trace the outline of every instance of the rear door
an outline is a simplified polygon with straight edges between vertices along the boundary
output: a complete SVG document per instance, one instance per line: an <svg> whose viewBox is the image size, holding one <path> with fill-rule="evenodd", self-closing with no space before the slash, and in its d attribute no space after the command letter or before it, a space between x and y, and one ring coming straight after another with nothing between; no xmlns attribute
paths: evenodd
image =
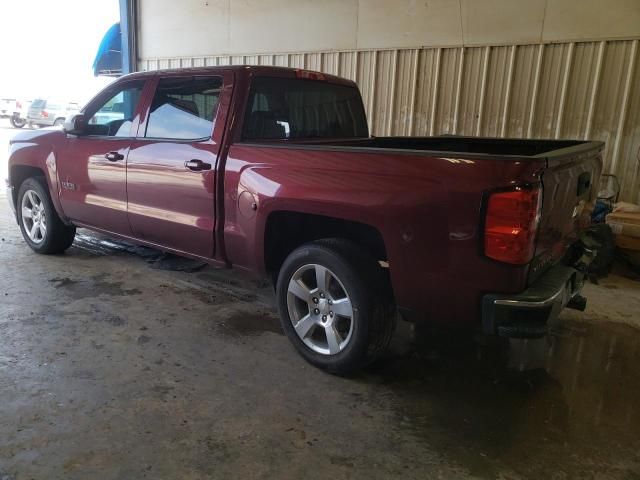
<svg viewBox="0 0 640 480"><path fill-rule="evenodd" d="M81 135L67 135L66 144L59 154L58 164L58 173L61 184L60 198L65 214L77 223L124 235L131 235L127 214L126 175L126 160L133 137L139 122L139 112L145 80L134 80L117 84L103 93L85 109L86 125ZM114 105L119 105L120 113L115 116L110 114Z"/></svg>
<svg viewBox="0 0 640 480"><path fill-rule="evenodd" d="M138 136L132 144L127 161L127 184L129 220L135 236L161 246L204 257L213 257L214 250L216 166L222 143L230 96L232 72L223 72L215 75L197 76L172 75L156 79L154 92L145 121L138 130Z"/></svg>

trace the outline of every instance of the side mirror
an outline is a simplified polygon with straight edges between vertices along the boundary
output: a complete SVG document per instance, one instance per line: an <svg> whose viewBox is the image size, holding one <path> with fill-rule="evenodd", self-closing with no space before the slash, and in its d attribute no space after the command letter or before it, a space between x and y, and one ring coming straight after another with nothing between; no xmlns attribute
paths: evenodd
<svg viewBox="0 0 640 480"><path fill-rule="evenodd" d="M63 125L63 131L68 134L77 135L81 134L85 130L86 122L83 114L75 114L70 117L66 119Z"/></svg>

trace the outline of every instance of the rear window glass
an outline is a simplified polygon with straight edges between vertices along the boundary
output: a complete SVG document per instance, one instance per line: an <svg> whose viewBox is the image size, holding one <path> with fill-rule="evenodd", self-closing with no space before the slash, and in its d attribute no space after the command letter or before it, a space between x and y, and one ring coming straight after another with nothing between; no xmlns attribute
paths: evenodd
<svg viewBox="0 0 640 480"><path fill-rule="evenodd" d="M360 94L356 88L307 79L296 79L273 77L258 77L253 79L243 129L243 140L303 139L316 138L345 138L368 137L368 128Z"/></svg>
<svg viewBox="0 0 640 480"><path fill-rule="evenodd" d="M42 99L37 99L32 102L31 107L36 108L44 108L46 104L46 100Z"/></svg>
<svg viewBox="0 0 640 480"><path fill-rule="evenodd" d="M153 99L145 136L151 138L178 139L196 139L207 138L212 135L214 119L222 85L222 77L198 77L182 78L167 78L161 79Z"/></svg>

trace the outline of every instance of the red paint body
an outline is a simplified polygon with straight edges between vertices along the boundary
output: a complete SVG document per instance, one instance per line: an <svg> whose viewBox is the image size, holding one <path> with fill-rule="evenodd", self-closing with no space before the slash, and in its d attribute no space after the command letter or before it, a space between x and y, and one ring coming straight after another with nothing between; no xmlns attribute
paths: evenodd
<svg viewBox="0 0 640 480"><path fill-rule="evenodd" d="M435 139L378 139L275 142L260 145L241 142L241 130L252 75L295 77L295 70L266 67L221 67L163 72L146 72L123 77L116 84L134 79L146 79L129 138L79 137L56 130L21 133L12 141L10 167L29 166L41 169L46 175L58 214L67 222L121 236L177 253L265 274L265 230L271 213L284 211L318 215L362 223L379 231L385 245L393 291L398 306L431 320L457 325L478 323L481 300L483 293L517 293L525 289L530 281L559 259L578 232L575 207L592 199L592 189L576 195L576 177L587 171L595 183L601 167L601 143L583 142L555 146L553 154L492 153L463 148L465 139L447 138L462 145L459 152L439 151L422 147ZM141 138L158 77L195 75L221 75L224 84L211 138L197 143ZM543 207L535 260L524 266L513 266L486 258L482 251L483 209L487 193L497 189L543 183ZM212 164L212 170L196 172L185 169L185 161L196 159ZM120 152L125 159L116 163L104 159L105 152ZM355 87L353 82L325 75L324 81ZM74 191L62 187L64 182L76 185ZM491 145L500 145L507 140L492 140Z"/></svg>

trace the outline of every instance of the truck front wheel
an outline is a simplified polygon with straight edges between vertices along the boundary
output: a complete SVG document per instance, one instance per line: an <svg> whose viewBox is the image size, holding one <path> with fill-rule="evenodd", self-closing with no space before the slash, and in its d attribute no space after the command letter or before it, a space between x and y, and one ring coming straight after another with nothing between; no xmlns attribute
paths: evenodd
<svg viewBox="0 0 640 480"><path fill-rule="evenodd" d="M352 243L341 239L326 239L303 245L292 252L284 262L278 276L276 291L282 327L289 339L301 355L311 364L337 374L348 374L370 363L386 350L393 334L396 316L389 285L384 273L375 260Z"/></svg>
<svg viewBox="0 0 640 480"><path fill-rule="evenodd" d="M18 220L23 237L31 249L38 253L45 254L61 253L72 245L75 234L75 227L65 225L59 217L52 203L45 179L41 177L33 177L25 180L19 189L17 205L17 212Z"/></svg>

